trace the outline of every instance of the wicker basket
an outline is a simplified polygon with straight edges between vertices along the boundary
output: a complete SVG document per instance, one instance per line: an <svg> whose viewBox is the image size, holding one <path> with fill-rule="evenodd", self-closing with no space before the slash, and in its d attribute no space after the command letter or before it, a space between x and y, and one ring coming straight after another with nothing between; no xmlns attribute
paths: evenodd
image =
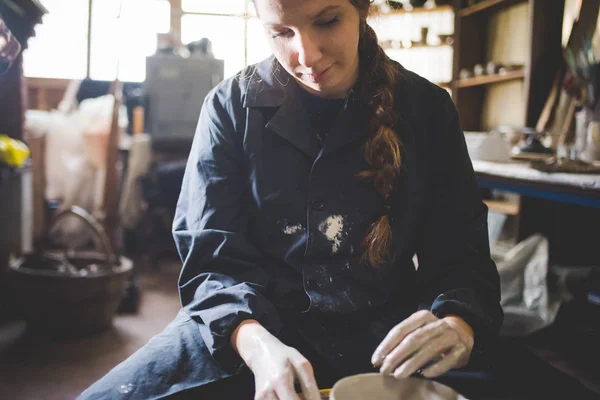
<svg viewBox="0 0 600 400"><path fill-rule="evenodd" d="M21 309L28 324L28 328L42 334L60 338L80 337L101 331L111 326L113 318L124 296L127 283L133 267L132 261L124 257L116 257L102 228L84 209L74 207L60 213L54 220L53 225L67 215L72 214L85 221L100 239L104 252L89 251L85 252L56 252L44 251L40 254L16 260L10 263L9 280L13 295ZM46 268L39 263L56 263L60 262L84 274L70 274ZM84 268L94 265L94 273L88 273Z"/></svg>

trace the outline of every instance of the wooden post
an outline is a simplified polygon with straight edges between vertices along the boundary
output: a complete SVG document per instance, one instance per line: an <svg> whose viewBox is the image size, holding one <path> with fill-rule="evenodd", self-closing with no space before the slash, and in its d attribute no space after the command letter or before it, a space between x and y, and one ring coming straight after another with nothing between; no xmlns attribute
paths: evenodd
<svg viewBox="0 0 600 400"><path fill-rule="evenodd" d="M46 139L46 135L40 135L42 136L30 137L28 142L31 152L32 171L33 215L33 243L38 244L43 238L45 233L46 221L45 193L46 187L45 164Z"/></svg>
<svg viewBox="0 0 600 400"><path fill-rule="evenodd" d="M177 45L181 45L181 19L183 14L181 0L170 0L171 10L171 31L173 34Z"/></svg>
<svg viewBox="0 0 600 400"><path fill-rule="evenodd" d="M113 107L113 112L107 147L107 156L105 180L101 220L107 235L114 250L119 253L118 237L119 217L118 213L119 193L119 170L118 166L119 160L119 108L122 101L122 85L119 80L115 80L112 85L111 92L115 99Z"/></svg>
<svg viewBox="0 0 600 400"><path fill-rule="evenodd" d="M132 132L134 135L137 134L144 133L144 114L145 116L144 108L140 106L138 106L134 108L133 113L133 127Z"/></svg>

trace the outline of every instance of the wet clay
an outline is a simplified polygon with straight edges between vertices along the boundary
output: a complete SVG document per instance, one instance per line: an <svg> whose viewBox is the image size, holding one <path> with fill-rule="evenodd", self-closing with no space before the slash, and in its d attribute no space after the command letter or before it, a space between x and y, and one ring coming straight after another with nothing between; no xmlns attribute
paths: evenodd
<svg viewBox="0 0 600 400"><path fill-rule="evenodd" d="M378 373L371 373L352 376L342 379L335 384L331 393L330 400L365 400L370 399L387 400L468 400L449 387L433 381L423 379L413 378L397 379L391 376L385 375Z"/></svg>

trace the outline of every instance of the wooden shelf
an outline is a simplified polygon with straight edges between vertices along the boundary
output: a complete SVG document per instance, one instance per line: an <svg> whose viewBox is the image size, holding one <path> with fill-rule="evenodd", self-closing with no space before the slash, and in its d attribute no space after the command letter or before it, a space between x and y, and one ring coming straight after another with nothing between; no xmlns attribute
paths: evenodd
<svg viewBox="0 0 600 400"><path fill-rule="evenodd" d="M509 7L513 5L527 1L528 0L483 0L476 4L462 9L457 12L459 17L465 17L477 14L482 14L487 13L496 12Z"/></svg>
<svg viewBox="0 0 600 400"><path fill-rule="evenodd" d="M563 35L564 2L552 0L462 0L470 6L455 9L452 96L459 114L460 126L467 131L484 131L493 126L511 121L521 126L536 126L555 81L556 73L563 64L561 40ZM517 65L507 65L506 73L461 79L461 71L465 68L471 68L478 64L483 64L489 61L517 63L524 69L513 70ZM506 104L518 104L519 108L503 106ZM510 24L510 30L502 29Z"/></svg>
<svg viewBox="0 0 600 400"><path fill-rule="evenodd" d="M457 87L461 88L477 86L485 85L519 79L523 79L525 75L523 70L517 70L519 71L514 71L503 74L487 75L472 78L457 80Z"/></svg>
<svg viewBox="0 0 600 400"><path fill-rule="evenodd" d="M508 202L509 201L488 200L483 201L488 207L489 211L508 215L515 216L519 215L520 208L518 203Z"/></svg>
<svg viewBox="0 0 600 400"><path fill-rule="evenodd" d="M405 9L392 9L389 13L384 13L377 11L372 13L369 17L377 17L397 15L415 14L419 14L433 12L454 11L452 5L441 5L439 6L426 8L424 7L416 7L409 11Z"/></svg>

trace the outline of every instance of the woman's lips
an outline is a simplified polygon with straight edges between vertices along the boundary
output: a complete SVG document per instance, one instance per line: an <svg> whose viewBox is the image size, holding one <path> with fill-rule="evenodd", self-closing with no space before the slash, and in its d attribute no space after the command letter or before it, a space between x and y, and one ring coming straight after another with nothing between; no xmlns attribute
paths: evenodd
<svg viewBox="0 0 600 400"><path fill-rule="evenodd" d="M314 83L319 83L323 81L327 78L328 72L330 71L331 67L331 66L319 73L315 73L307 74L310 80Z"/></svg>

